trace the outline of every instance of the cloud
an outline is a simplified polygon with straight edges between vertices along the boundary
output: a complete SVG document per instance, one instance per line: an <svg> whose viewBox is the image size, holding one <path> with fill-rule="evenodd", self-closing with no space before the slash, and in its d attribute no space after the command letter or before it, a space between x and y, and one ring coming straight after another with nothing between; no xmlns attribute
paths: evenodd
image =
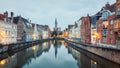
<svg viewBox="0 0 120 68"><path fill-rule="evenodd" d="M56 16L58 18L58 22L59 26L63 29L67 27L68 24L72 24L78 19L82 16L88 15L86 14L89 13L91 15L93 15L100 10L103 5L107 2L113 3L116 1L114 0L98 0L100 1L96 0L0 0L0 12L3 13L5 11L11 11L15 12L15 15L21 15L26 18L30 18L32 21L32 22L41 24L45 25L43 24L48 24L52 30L53 26L54 28L54 20Z"/></svg>

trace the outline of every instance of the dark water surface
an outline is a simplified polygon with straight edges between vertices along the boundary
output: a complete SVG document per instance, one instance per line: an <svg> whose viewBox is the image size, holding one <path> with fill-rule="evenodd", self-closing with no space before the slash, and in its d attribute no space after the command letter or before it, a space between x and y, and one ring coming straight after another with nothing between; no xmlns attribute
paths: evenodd
<svg viewBox="0 0 120 68"><path fill-rule="evenodd" d="M14 54L15 55L10 56L7 54L5 55L8 55L8 58L4 59L3 58L0 62L0 68L120 68L119 64L116 64L104 59L94 55L88 56L87 55L80 52L75 49L72 48L68 46L68 44L63 41L56 41L58 40L54 41L46 42L45 43L33 46L24 50L20 51L19 52ZM94 58L91 58L91 56L94 56Z"/></svg>

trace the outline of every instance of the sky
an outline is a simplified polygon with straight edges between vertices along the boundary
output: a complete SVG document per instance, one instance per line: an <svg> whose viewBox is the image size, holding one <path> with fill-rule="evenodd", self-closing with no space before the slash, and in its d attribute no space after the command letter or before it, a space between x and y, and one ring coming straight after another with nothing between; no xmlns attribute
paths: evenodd
<svg viewBox="0 0 120 68"><path fill-rule="evenodd" d="M108 1L111 5L112 4L116 2L116 0L0 0L0 13L5 13L3 12L8 11L10 14L10 12L14 12L14 16L18 16L20 15L25 18L27 19L29 18L32 22L33 23L44 25L49 25L52 31L54 26L55 26L55 18L57 18L59 28L60 26L63 31L66 27L68 27L69 24L74 24L75 21L79 19L83 16L87 16L87 14L92 15L96 14Z"/></svg>

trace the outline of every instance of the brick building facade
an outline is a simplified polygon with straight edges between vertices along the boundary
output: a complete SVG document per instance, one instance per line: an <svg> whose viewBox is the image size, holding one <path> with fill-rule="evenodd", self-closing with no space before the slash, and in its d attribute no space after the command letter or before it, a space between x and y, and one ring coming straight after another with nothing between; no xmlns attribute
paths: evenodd
<svg viewBox="0 0 120 68"><path fill-rule="evenodd" d="M114 21L113 21L115 17L115 15L110 15L112 16L109 16L107 20L108 20L107 32L108 30L107 40L106 44L111 45L115 45L116 43L114 31Z"/></svg>
<svg viewBox="0 0 120 68"><path fill-rule="evenodd" d="M120 47L120 0L116 0L116 15L114 21L114 31L116 38L116 44L119 49Z"/></svg>
<svg viewBox="0 0 120 68"><path fill-rule="evenodd" d="M91 17L89 16L85 17L82 17L81 20L82 21L81 26L81 41L87 43L91 43Z"/></svg>

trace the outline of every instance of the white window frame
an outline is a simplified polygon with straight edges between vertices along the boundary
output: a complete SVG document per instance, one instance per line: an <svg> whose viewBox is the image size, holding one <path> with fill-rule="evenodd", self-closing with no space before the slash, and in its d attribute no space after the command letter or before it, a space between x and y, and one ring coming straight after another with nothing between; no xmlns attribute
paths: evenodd
<svg viewBox="0 0 120 68"><path fill-rule="evenodd" d="M113 34L113 30L111 28L110 30L110 34Z"/></svg>
<svg viewBox="0 0 120 68"><path fill-rule="evenodd" d="M110 25L113 25L113 20L111 20L110 23Z"/></svg>

